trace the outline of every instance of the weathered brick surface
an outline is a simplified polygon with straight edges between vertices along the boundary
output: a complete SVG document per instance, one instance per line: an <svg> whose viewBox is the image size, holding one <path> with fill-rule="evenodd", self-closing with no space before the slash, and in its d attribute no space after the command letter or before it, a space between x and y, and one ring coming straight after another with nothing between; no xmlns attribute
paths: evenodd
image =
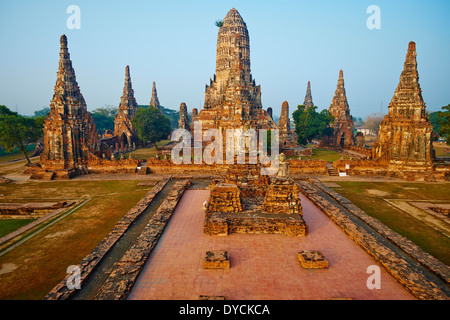
<svg viewBox="0 0 450 320"><path fill-rule="evenodd" d="M305 236L307 233L307 226L301 216L293 217L282 216L270 214L269 215L259 214L252 214L248 215L240 214L230 214L216 213L205 217L204 230L205 234L213 236L225 236L234 233L246 233L250 234L255 233L266 233L270 234L275 233L283 234L289 236Z"/></svg>
<svg viewBox="0 0 450 320"><path fill-rule="evenodd" d="M154 216L152 217L135 243L114 266L111 273L97 294L95 299L100 300L125 300L139 274L157 243L184 192L190 183L187 179L175 183L171 191L160 206Z"/></svg>
<svg viewBox="0 0 450 320"><path fill-rule="evenodd" d="M425 263L429 266L436 264L441 265L440 272L436 268L431 276L424 273L425 271L419 265L419 260L427 259L427 254L413 244L403 245L410 240L403 239L392 231L381 226L381 222L370 221L375 233L368 232L363 226L353 221L346 213L319 194L317 190L311 186L309 182L302 181L300 184L302 192L322 210L334 222L348 234L350 238L358 244L375 259L380 262L391 275L417 298L425 300L447 300L450 298L449 293L448 281L449 273L449 268L437 262L433 258ZM380 235L384 237L388 236L390 241L408 254L411 259L406 259L392 247L384 245L379 238ZM350 201L344 198L340 198L336 195L334 196L342 201L341 205L347 206L352 209ZM355 210L354 212L368 221L373 220L363 216L362 210L358 212ZM442 278L442 282L434 277L435 276ZM322 186L326 190L326 186Z"/></svg>
<svg viewBox="0 0 450 320"><path fill-rule="evenodd" d="M237 213L243 211L243 208L240 197L240 191L238 187L233 184L220 183L212 187L209 200L206 207L206 213L219 212L232 212Z"/></svg>
<svg viewBox="0 0 450 320"><path fill-rule="evenodd" d="M302 210L299 197L298 198L299 189L298 185L289 177L274 177L270 179L270 184L268 188L264 198L264 202L262 207L264 211L276 214L280 213L287 214L302 214Z"/></svg>
<svg viewBox="0 0 450 320"><path fill-rule="evenodd" d="M129 210L122 219L118 221L118 222L110 232L96 247L96 248L83 259L79 265L81 272L81 287L86 279L105 255L120 238L124 234L128 228L139 215L143 213L153 200L156 195L161 191L163 187L167 184L168 180L162 180L145 195L136 205L136 206ZM46 295L45 300L65 300L70 298L75 293L76 289L69 289L66 284L69 274Z"/></svg>

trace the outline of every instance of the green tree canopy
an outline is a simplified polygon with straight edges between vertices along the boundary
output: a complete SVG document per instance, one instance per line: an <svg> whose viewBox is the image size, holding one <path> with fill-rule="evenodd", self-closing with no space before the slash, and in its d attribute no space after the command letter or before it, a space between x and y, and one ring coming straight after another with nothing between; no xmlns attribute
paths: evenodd
<svg viewBox="0 0 450 320"><path fill-rule="evenodd" d="M32 116L36 118L39 117L44 117L44 119L51 110L50 107L43 107L43 108L39 110L34 112L34 116Z"/></svg>
<svg viewBox="0 0 450 320"><path fill-rule="evenodd" d="M150 142L154 144L157 149L156 143L164 139L166 139L171 132L171 128L170 121L156 108L152 106L146 108L139 108L136 113L132 120L133 128L135 129L139 139L144 142Z"/></svg>
<svg viewBox="0 0 450 320"><path fill-rule="evenodd" d="M110 105L106 105L103 107L101 107L94 110L91 113L97 129L99 133L103 133L107 130L115 131L114 130L114 121L118 111L118 108Z"/></svg>
<svg viewBox="0 0 450 320"><path fill-rule="evenodd" d="M91 112L91 114L96 114L103 115L107 117L115 118L118 112L118 107L117 107L110 105L104 105L106 106L102 107L96 109Z"/></svg>
<svg viewBox="0 0 450 320"><path fill-rule="evenodd" d="M297 109L293 113L293 118L295 126L295 131L298 137L298 143L304 145L310 142L314 139L318 139L325 135L330 135L333 129L328 126L333 120L333 116L326 109L321 111L320 113L316 112L317 108L316 106L306 108L302 105L299 105Z"/></svg>
<svg viewBox="0 0 450 320"><path fill-rule="evenodd" d="M19 150L26 158L29 164L31 164L26 149L29 144L37 141L43 134L43 124L46 116L42 116L34 118L29 118L22 116L15 112L10 111L6 106L0 106L0 143L7 152L12 152L17 147Z"/></svg>
<svg viewBox="0 0 450 320"><path fill-rule="evenodd" d="M450 146L450 104L446 106L443 106L441 109L444 111L438 111L438 117L437 121L440 126L439 131L439 133L441 136L446 138L446 144Z"/></svg>

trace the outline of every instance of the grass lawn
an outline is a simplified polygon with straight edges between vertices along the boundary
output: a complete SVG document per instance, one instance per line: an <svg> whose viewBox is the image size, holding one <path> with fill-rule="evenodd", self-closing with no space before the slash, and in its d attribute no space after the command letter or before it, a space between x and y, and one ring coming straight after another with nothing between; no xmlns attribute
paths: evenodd
<svg viewBox="0 0 450 320"><path fill-rule="evenodd" d="M450 200L450 184L403 183L367 182L335 182L342 187L335 190L343 195L368 214L376 218L396 232L412 241L421 248L446 264L450 266L450 239L436 230L399 209L392 206L382 199L402 199L425 200Z"/></svg>
<svg viewBox="0 0 450 320"><path fill-rule="evenodd" d="M33 219L7 219L3 220L0 220L0 237L2 237L18 229L23 226L24 226L33 221L35 220Z"/></svg>
<svg viewBox="0 0 450 320"><path fill-rule="evenodd" d="M302 157L302 159L316 159L323 160L331 162L341 159L343 157L344 159L348 159L349 157L340 153L331 150L325 149L316 148L312 148L313 155L310 157Z"/></svg>
<svg viewBox="0 0 450 320"><path fill-rule="evenodd" d="M6 163L12 161L23 159L25 159L25 156L20 152L19 152L17 148L12 152L11 153L7 153L2 149L0 149L0 163ZM27 147L27 153L28 155L32 154L35 148L36 144L32 144L28 146Z"/></svg>
<svg viewBox="0 0 450 320"><path fill-rule="evenodd" d="M450 146L444 143L437 142L433 142L433 147L435 151L436 155L436 157L450 157Z"/></svg>
<svg viewBox="0 0 450 320"><path fill-rule="evenodd" d="M21 184L11 183L0 186L0 192L4 201L18 199L25 201L72 199L90 199L86 204L63 219L42 231L29 240L0 257L0 300L23 299L42 299L66 274L67 266L78 264L109 232L121 217L141 199L152 187L137 187L138 181L72 181L30 182Z"/></svg>
<svg viewBox="0 0 450 320"><path fill-rule="evenodd" d="M152 158L156 156L157 152L154 147L150 148L143 148L132 151L127 154L130 155L130 153L133 158L140 160L146 160L150 158ZM164 140L157 143L158 148L159 147L165 146L167 144L171 142L171 140Z"/></svg>

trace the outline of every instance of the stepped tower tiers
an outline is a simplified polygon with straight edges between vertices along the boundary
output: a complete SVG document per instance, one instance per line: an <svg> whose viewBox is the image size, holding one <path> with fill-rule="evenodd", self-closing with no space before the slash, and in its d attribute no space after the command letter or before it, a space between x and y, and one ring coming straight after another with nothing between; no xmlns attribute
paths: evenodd
<svg viewBox="0 0 450 320"><path fill-rule="evenodd" d="M190 130L189 118L188 116L187 107L185 103L183 101L180 106L180 114L178 124L178 128L181 129Z"/></svg>
<svg viewBox="0 0 450 320"><path fill-rule="evenodd" d="M419 166L427 166L432 164L434 156L431 137L432 135L432 126L426 112L426 106L422 96L422 92L420 87L417 67L416 50L416 43L410 42L408 48L403 70L400 76L399 83L388 108L388 113L384 118L380 125L379 137L372 149L372 153L373 158L381 158L390 161L391 164Z"/></svg>
<svg viewBox="0 0 450 320"><path fill-rule="evenodd" d="M135 114L138 107L137 103L135 99L130 76L129 66L126 66L125 71L125 80L124 84L123 93L116 117L114 122L115 126L114 135L118 137L118 142L121 144L125 144L129 147L137 140L135 132L132 126L131 121Z"/></svg>
<svg viewBox="0 0 450 320"><path fill-rule="evenodd" d="M41 155L40 162L41 167L45 170L54 171L52 170L66 171L62 175L69 176L81 173L87 173L87 163L89 158L97 156L93 153L101 154L101 149L100 140L92 116L87 110L86 103L80 91L67 47L67 38L63 34L60 39L60 56L56 84L54 88L54 94L50 104L51 110L46 119L44 125L44 149Z"/></svg>
<svg viewBox="0 0 450 320"><path fill-rule="evenodd" d="M324 137L321 144L328 146L346 148L354 145L354 127L353 118L350 113L349 105L347 99L344 84L343 71L340 70L338 82L336 91L329 109L330 114L335 118L331 126L333 129L333 134L328 137Z"/></svg>
<svg viewBox="0 0 450 320"><path fill-rule="evenodd" d="M152 95L150 103L150 105L154 106L156 108L161 110L161 106L159 102L159 100L157 96L156 84L157 83L153 82L152 91Z"/></svg>
<svg viewBox="0 0 450 320"><path fill-rule="evenodd" d="M305 107L306 110L308 108L314 106L314 105L312 98L311 89L310 81L308 81L307 85L307 89L305 97L303 104Z"/></svg>
<svg viewBox="0 0 450 320"><path fill-rule="evenodd" d="M219 28L217 40L216 70L214 76L209 85L206 84L204 109L199 112L198 119L202 124L202 130L205 131L212 128L221 129L225 138L225 129L237 129L241 128L264 129L276 128L276 125L266 111L262 109L261 98L261 87L256 85L250 71L250 42L247 27L245 23L237 10L233 8L227 14L223 20L223 25Z"/></svg>

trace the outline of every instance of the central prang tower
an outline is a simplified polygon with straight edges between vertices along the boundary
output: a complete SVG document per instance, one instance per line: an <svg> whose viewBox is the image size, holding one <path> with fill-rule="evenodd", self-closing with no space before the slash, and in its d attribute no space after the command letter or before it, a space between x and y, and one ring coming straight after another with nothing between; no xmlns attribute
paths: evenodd
<svg viewBox="0 0 450 320"><path fill-rule="evenodd" d="M250 70L250 40L246 24L237 10L233 8L228 13L223 20L223 24L219 28L217 42L216 71L208 86L206 84L204 109L199 112L198 119L202 124L203 131L213 128L220 129L236 129L241 128L266 129L276 129L276 125L266 111L262 109L261 98L261 87L256 85Z"/></svg>

